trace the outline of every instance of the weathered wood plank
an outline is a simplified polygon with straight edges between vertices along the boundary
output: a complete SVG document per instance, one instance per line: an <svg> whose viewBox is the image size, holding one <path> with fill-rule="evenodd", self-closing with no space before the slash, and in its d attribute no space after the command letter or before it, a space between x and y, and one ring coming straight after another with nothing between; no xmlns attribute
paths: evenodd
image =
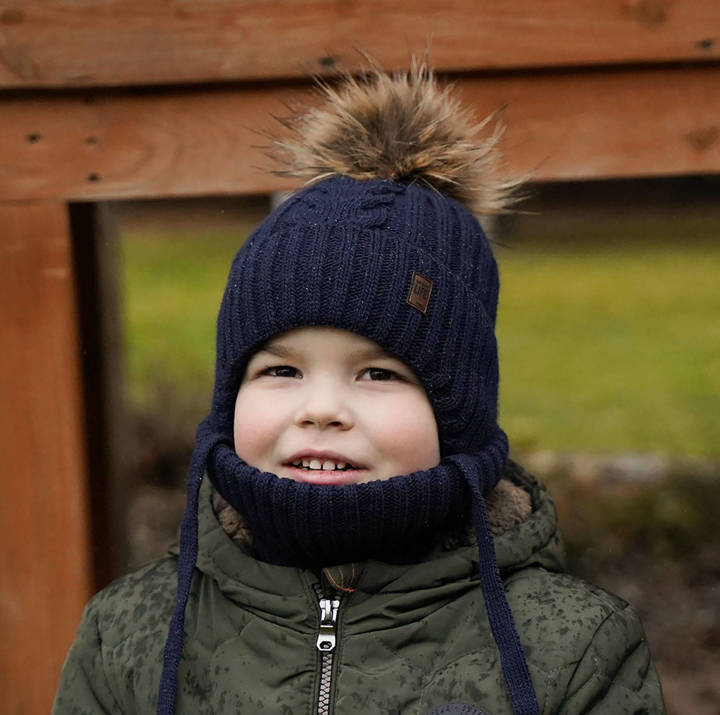
<svg viewBox="0 0 720 715"><path fill-rule="evenodd" d="M177 0L14 0L0 9L0 87L42 87L174 83L281 78L333 71L338 65L353 69L361 62L355 48L362 47L390 69L405 66L410 52L421 52L431 37L434 65L443 70L479 69L706 60L720 57L720 3L703 0L625 0L617 2L563 0L498 2L491 0L448 0L440 4L433 0L400 3L390 0L339 3L334 0L218 0L194 3Z"/></svg>
<svg viewBox="0 0 720 715"><path fill-rule="evenodd" d="M58 202L16 204L0 203L0 322L2 326L2 348L0 352L0 452L3 456L0 540L3 555L0 565L0 630L4 639L0 654L0 700L4 713L48 713L60 670L91 587L85 463L80 400L81 392L70 237L66 205Z"/></svg>
<svg viewBox="0 0 720 715"><path fill-rule="evenodd" d="M258 146L267 140L257 132L272 126L271 112L282 113L287 99L308 97L306 89L278 85L135 93L124 91L94 95L78 92L27 97L0 97L0 112L4 127L0 137L0 196L9 199L100 199L267 192L288 188L290 184L258 168L272 166ZM481 117L502 106L507 128L504 143L509 171L545 180L720 172L720 66L703 65L691 67L484 77L464 75L457 83L465 99Z"/></svg>

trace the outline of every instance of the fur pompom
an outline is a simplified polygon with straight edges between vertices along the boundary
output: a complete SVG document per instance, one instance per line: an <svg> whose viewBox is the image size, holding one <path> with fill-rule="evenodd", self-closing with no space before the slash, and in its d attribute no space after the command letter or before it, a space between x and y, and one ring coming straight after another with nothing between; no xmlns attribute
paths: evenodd
<svg viewBox="0 0 720 715"><path fill-rule="evenodd" d="M497 175L500 159L498 144L502 129L498 124L482 141L474 138L494 117L489 117L478 123L473 121L468 109L462 107L451 87L440 88L432 70L423 62L413 61L410 72L390 75L376 67L359 79L346 74L338 86L318 82L325 101L320 107L296 112L282 122L292 130L294 137L286 140L275 139L273 157L287 167L276 173L307 179L308 183L334 175L344 175L359 179L390 179L400 182L420 182L461 202L479 216L503 212L515 199L514 192L518 182L498 180Z"/></svg>

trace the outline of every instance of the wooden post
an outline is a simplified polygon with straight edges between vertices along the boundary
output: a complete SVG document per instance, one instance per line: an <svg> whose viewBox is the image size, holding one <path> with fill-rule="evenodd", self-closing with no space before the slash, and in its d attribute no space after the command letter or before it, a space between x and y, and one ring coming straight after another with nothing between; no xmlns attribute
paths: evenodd
<svg viewBox="0 0 720 715"><path fill-rule="evenodd" d="M128 566L127 499L128 490L126 445L122 360L123 346L118 299L118 243L112 211L107 203L75 203L70 204L70 225L72 234L79 343L82 348L81 366L83 382L84 428L88 475L89 520L92 536L90 547L94 579L93 590L98 590L126 571Z"/></svg>
<svg viewBox="0 0 720 715"><path fill-rule="evenodd" d="M0 203L0 323L3 327L0 354L0 452L3 456L2 495L0 502L0 538L2 558L0 565L0 700L4 713L49 713L63 660L92 587L92 570L90 560L87 485L74 276L67 205L61 201L34 202Z"/></svg>

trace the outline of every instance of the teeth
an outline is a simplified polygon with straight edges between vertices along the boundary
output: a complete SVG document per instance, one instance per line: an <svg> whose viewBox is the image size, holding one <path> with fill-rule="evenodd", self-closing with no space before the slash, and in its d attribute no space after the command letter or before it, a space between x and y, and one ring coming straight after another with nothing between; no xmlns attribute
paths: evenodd
<svg viewBox="0 0 720 715"><path fill-rule="evenodd" d="M295 467L302 467L308 469L328 471L343 470L351 467L348 463L330 460L321 460L317 458L304 458L292 463Z"/></svg>

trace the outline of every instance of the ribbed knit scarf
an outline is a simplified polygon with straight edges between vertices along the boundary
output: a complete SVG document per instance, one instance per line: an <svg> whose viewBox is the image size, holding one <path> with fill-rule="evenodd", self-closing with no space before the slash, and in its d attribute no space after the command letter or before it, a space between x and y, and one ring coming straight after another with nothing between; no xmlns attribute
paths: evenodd
<svg viewBox="0 0 720 715"><path fill-rule="evenodd" d="M163 715L174 714L178 666L182 656L184 616L198 551L198 504L200 487L206 466L217 491L248 521L259 559L280 565L314 568L373 558L389 562L410 562L420 558L437 535L470 511L478 542L480 580L491 628L500 654L502 668L515 714L532 715L539 712L529 672L505 595L495 557L493 537L487 519L483 495L489 492L503 475L507 460L507 439L499 427L493 440L480 454L448 456L437 467L405 476L346 486L324 486L302 483L261 472L241 461L222 433L214 433L208 421L201 424L189 475L187 503L181 528L177 601L166 642L157 713Z"/></svg>

